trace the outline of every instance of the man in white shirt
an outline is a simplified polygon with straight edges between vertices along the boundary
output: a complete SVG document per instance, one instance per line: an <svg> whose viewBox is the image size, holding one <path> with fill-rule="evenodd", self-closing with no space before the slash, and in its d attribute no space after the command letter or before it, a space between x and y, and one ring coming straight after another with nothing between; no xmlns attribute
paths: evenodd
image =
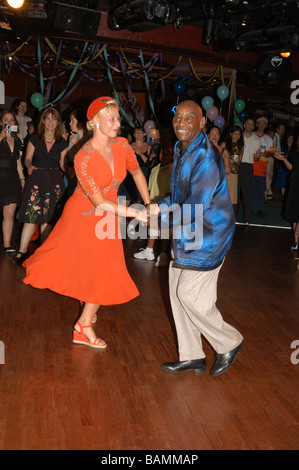
<svg viewBox="0 0 299 470"><path fill-rule="evenodd" d="M253 134L253 130L255 126L254 119L248 118L244 124L244 149L243 153L242 162L238 172L238 195L241 195L243 204L244 221L246 225L250 225L251 217L252 184L254 156L259 153L260 144L256 138Z"/></svg>
<svg viewBox="0 0 299 470"><path fill-rule="evenodd" d="M268 152L272 147L272 154L273 152L273 139L268 135L264 133L265 130L268 124L268 119L263 116L256 120L256 125L257 129L254 134L260 143L260 147L262 154L266 155L267 167L266 187L265 194L265 199L268 200L272 199L273 197L271 186L273 174L273 170L274 160L273 156L267 156Z"/></svg>

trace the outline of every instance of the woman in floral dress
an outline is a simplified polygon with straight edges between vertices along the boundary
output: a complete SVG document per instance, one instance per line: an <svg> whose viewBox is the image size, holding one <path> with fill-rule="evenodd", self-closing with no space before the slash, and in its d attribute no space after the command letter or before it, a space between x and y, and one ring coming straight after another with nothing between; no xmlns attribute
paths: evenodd
<svg viewBox="0 0 299 470"><path fill-rule="evenodd" d="M53 108L48 108L43 113L39 122L37 134L31 137L28 144L25 160L25 165L28 170L28 177L23 192L22 202L19 215L19 221L24 223L21 238L19 250L14 259L14 263L18 264L23 262L27 255L28 246L35 229L36 224L40 226L41 238L42 243L49 233L59 214L57 204L65 190L64 182L61 172L64 168L64 162L67 150L67 141L61 137L61 118L59 113Z"/></svg>

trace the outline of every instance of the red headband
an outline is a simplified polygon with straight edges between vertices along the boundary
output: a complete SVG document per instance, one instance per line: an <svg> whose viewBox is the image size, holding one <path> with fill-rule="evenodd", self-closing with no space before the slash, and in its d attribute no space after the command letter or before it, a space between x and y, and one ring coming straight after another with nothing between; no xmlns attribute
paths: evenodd
<svg viewBox="0 0 299 470"><path fill-rule="evenodd" d="M98 98L91 103L87 111L87 119L90 120L91 120L93 116L102 109L107 106L107 102L106 104L105 101L110 101L112 98L108 96L106 96Z"/></svg>

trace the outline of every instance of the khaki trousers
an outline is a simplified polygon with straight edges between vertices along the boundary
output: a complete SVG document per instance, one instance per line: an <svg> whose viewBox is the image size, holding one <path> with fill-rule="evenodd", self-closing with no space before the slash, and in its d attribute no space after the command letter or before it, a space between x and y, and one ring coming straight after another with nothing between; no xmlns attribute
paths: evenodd
<svg viewBox="0 0 299 470"><path fill-rule="evenodd" d="M218 354L227 353L239 345L243 339L242 335L233 327L224 321L219 311L216 306L217 294L217 283L220 269L222 265L211 271L199 271L184 269L174 268L171 261L169 269L169 284L171 305L177 333L179 350L179 360L184 361L204 358L205 354L202 347L202 334L206 338L211 345Z"/></svg>

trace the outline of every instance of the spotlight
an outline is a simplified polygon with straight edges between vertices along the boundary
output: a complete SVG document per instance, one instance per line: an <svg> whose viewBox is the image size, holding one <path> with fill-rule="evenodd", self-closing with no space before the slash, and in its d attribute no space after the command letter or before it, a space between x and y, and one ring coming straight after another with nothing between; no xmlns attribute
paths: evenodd
<svg viewBox="0 0 299 470"><path fill-rule="evenodd" d="M176 10L174 6L169 5L166 0L145 0L143 7L144 13L147 19L151 21L155 20L160 21L166 24L174 22L176 17Z"/></svg>
<svg viewBox="0 0 299 470"><path fill-rule="evenodd" d="M7 4L12 8L17 9L22 7L24 3L24 0L7 0Z"/></svg>
<svg viewBox="0 0 299 470"><path fill-rule="evenodd" d="M219 52L224 52L235 51L237 50L236 39L236 34L235 25L228 23L224 24L218 24L216 28L215 36L214 49Z"/></svg>

